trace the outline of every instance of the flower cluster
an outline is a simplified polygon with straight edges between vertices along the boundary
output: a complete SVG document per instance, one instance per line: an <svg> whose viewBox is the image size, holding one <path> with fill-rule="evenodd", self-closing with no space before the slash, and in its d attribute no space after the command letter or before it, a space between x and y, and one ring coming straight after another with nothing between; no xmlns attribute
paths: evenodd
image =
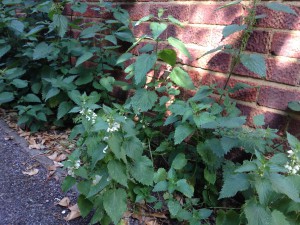
<svg viewBox="0 0 300 225"><path fill-rule="evenodd" d="M74 164L74 166L68 167L68 175L73 176L71 177L75 177L75 175L74 170L79 168L81 163L80 160L77 160Z"/></svg>
<svg viewBox="0 0 300 225"><path fill-rule="evenodd" d="M81 115L85 116L85 117L87 120L92 122L92 124L95 124L97 116L97 115L93 110L89 109L82 109L80 112Z"/></svg>
<svg viewBox="0 0 300 225"><path fill-rule="evenodd" d="M285 165L285 167L289 172L291 174L297 174L300 169L300 160L296 153L292 150L288 150L290 151L287 151L289 159L290 157L290 162Z"/></svg>
<svg viewBox="0 0 300 225"><path fill-rule="evenodd" d="M107 127L107 132L110 133L114 132L119 130L121 126L120 127L120 123L116 122L112 122L109 120L107 120L107 121L109 125L108 129Z"/></svg>

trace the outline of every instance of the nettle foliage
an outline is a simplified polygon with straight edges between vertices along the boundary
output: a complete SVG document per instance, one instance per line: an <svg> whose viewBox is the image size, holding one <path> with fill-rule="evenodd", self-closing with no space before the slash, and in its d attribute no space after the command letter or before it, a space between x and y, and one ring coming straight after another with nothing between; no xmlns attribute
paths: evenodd
<svg viewBox="0 0 300 225"><path fill-rule="evenodd" d="M118 224L126 210L133 210L141 204L150 204L155 211L169 211L170 218L184 224L251 225L299 225L300 161L300 141L287 132L288 149L285 153L276 130L265 127L263 114L253 118L254 128L245 127L246 120L228 95L241 87L217 89L215 85L195 87L187 72L178 63L178 52L191 57L183 42L173 37L161 39L169 24L183 26L180 22L161 9L157 15L149 15L132 24L126 11L107 3L100 3L92 9L102 13L110 13L113 19L83 24L81 20L72 20L62 14L65 3L72 3L72 10L80 14L87 10L87 5L82 2L68 1L57 3L50 1L31 1L5 0L0 3L0 54L1 60L0 93L0 104L13 104L19 112L21 124L25 124L33 130L39 129L44 122L53 122L58 125L70 117L77 123L69 138L77 138L77 148L64 164L69 173L62 185L64 192L76 185L79 192L78 205L83 217L93 211L92 224ZM249 11L242 24L231 25L224 28L224 38L236 32L243 32L239 49L234 49L230 46L222 46L207 53L221 50L230 53L234 57L231 72L240 61L251 71L263 76L266 70L261 55L244 53L245 47L256 21L262 16L255 13L258 1L254 0L252 5L245 6ZM109 95L115 86L131 92L125 103L118 103ZM136 40L130 31L129 26L138 26L142 23L148 24L150 32ZM286 6L271 2L267 7L290 13L296 13ZM124 70L127 75L124 82L116 81L115 71L119 69ZM133 43L126 52L118 53L123 42ZM180 98L182 91L193 91L194 96L184 99ZM70 37L69 27L78 32L78 37ZM96 66L87 68L83 65L88 61ZM15 13L21 7L26 17ZM222 8L243 2L239 0L226 5ZM219 99L215 98L214 93L221 95Z"/></svg>
<svg viewBox="0 0 300 225"><path fill-rule="evenodd" d="M194 224L240 225L299 224L299 195L300 191L299 160L300 141L287 132L289 150L286 154L282 145L273 141L281 138L276 134L277 130L266 127L264 123L264 115L254 116L254 128L244 127L246 120L228 95L237 88L225 90L216 89L215 85L196 88L188 74L178 63L177 51L191 58L184 44L173 36L164 40L160 39L170 23L181 26L180 22L171 16L166 16L162 8L157 15L149 15L132 24L137 27L142 23L148 23L151 32L139 38L129 49L117 59L116 64L125 67L127 83L120 84L126 90L130 89L132 94L124 104L99 104L100 96L96 93L82 95L78 92L72 92L72 100L78 105L70 111L81 111L77 119L78 125L72 130L71 139L79 135L78 147L65 164L69 174L63 184L63 189L68 191L75 183L80 194L78 204L83 216L88 215L94 208L94 215L90 223L100 222L101 224L118 223L129 205L134 208L141 204L151 204L153 208L158 211L167 209L171 218L183 223ZM248 25L243 29L230 29L232 33L246 29L240 48L235 50L229 46L217 48L232 53L236 64L240 61L249 69L263 76L265 65L261 63L262 58L258 55L250 55L242 53L257 18L254 14L257 1L249 9L249 14L244 20ZM195 91L193 96L184 100L179 97L181 92L186 90ZM269 7L283 11L292 10L284 7L278 8L277 2ZM212 95L218 91L222 98L216 100ZM160 42L167 43L168 47L160 49ZM225 27L224 35L228 35L229 28ZM74 165L81 163L78 168ZM136 54L130 53L132 49Z"/></svg>
<svg viewBox="0 0 300 225"><path fill-rule="evenodd" d="M68 94L74 90L84 90L101 92L104 98L109 99L106 92L112 91L112 85L115 81L116 71L115 61L119 56L118 50L120 43L133 41L133 36L129 28L128 13L120 8L113 7L109 4L100 3L92 9L102 14L111 14L113 19L97 22L83 23L83 19L71 20L62 14L65 4L72 4L71 8L74 13L84 13L87 8L86 4L66 0L58 3L53 1L10 1L6 0L0 2L0 56L1 60L0 69L0 105L7 104L15 106L19 113L19 123L35 131L44 127L45 123L50 122L60 126L68 117L68 112L75 106ZM75 29L79 35L73 38L68 34L69 28ZM87 68L84 64L88 59L93 66ZM73 65L72 59L77 59Z"/></svg>

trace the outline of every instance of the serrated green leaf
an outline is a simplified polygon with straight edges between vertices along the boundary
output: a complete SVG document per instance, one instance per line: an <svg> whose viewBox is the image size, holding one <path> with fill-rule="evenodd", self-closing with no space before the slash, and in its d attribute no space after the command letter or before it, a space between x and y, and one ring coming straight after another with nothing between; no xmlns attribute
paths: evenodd
<svg viewBox="0 0 300 225"><path fill-rule="evenodd" d="M219 199L232 197L236 195L238 191L243 191L248 189L250 185L248 178L246 174L232 174L234 175L229 175L229 176L225 178L224 184L220 193Z"/></svg>
<svg viewBox="0 0 300 225"><path fill-rule="evenodd" d="M167 178L167 173L165 169L163 168L159 168L154 175L154 182L157 183L161 181L165 181Z"/></svg>
<svg viewBox="0 0 300 225"><path fill-rule="evenodd" d="M133 159L138 160L142 156L143 150L143 143L136 137L132 137L123 141L122 145L122 149L123 147L125 151L127 156Z"/></svg>
<svg viewBox="0 0 300 225"><path fill-rule="evenodd" d="M24 88L28 86L28 81L19 79L14 79L12 82L13 85L17 88Z"/></svg>
<svg viewBox="0 0 300 225"><path fill-rule="evenodd" d="M58 120L62 118L72 109L74 105L70 102L63 101L65 102L61 102L58 108L57 114L57 118Z"/></svg>
<svg viewBox="0 0 300 225"><path fill-rule="evenodd" d="M71 187L75 185L76 181L77 180L73 177L69 176L67 176L62 183L62 191L65 192L66 192L71 189Z"/></svg>
<svg viewBox="0 0 300 225"><path fill-rule="evenodd" d="M261 126L265 125L265 121L263 120L265 120L265 116L262 114L258 115L257 115L253 117L253 121L255 126Z"/></svg>
<svg viewBox="0 0 300 225"><path fill-rule="evenodd" d="M268 8L273 10L287 13L297 15L297 14L293 9L286 5L275 2L269 2L271 3L267 3L266 5Z"/></svg>
<svg viewBox="0 0 300 225"><path fill-rule="evenodd" d="M229 25L224 28L222 32L224 38L225 38L236 32L238 32L246 29L247 27L247 25L243 25L234 24L230 25Z"/></svg>
<svg viewBox="0 0 300 225"><path fill-rule="evenodd" d="M93 57L93 53L89 52L86 52L83 54L77 59L75 67L77 67L81 64L85 62Z"/></svg>
<svg viewBox="0 0 300 225"><path fill-rule="evenodd" d="M150 27L153 37L153 39L156 39L154 40L158 39L159 36L166 30L167 26L167 24L163 23L153 22L151 24L150 22Z"/></svg>
<svg viewBox="0 0 300 225"><path fill-rule="evenodd" d="M158 98L157 94L153 91L149 91L145 89L138 89L135 94L131 99L130 103L133 109L136 113L145 112L153 108Z"/></svg>
<svg viewBox="0 0 300 225"><path fill-rule="evenodd" d="M111 150L114 154L117 159L122 159L125 163L127 162L126 157L125 151L122 147L121 149L122 138L119 135L115 134L114 134L109 138L108 143L108 145Z"/></svg>
<svg viewBox="0 0 300 225"><path fill-rule="evenodd" d="M252 199L247 201L244 207L244 209L245 215L248 221L248 225L272 225L271 223L272 219L270 211L256 202L256 201Z"/></svg>
<svg viewBox="0 0 300 225"><path fill-rule="evenodd" d="M50 89L47 93L45 97L45 101L46 101L51 98L59 94L60 93L60 89L54 87Z"/></svg>
<svg viewBox="0 0 300 225"><path fill-rule="evenodd" d="M81 216L84 218L90 213L93 208L93 203L87 199L84 195L79 195L78 199L77 201Z"/></svg>
<svg viewBox="0 0 300 225"><path fill-rule="evenodd" d="M256 163L252 161L250 161L244 160L243 165L242 165L235 170L235 172L239 173L248 172L256 171L258 169Z"/></svg>
<svg viewBox="0 0 300 225"><path fill-rule="evenodd" d="M58 33L58 35L62 38L66 34L68 27L68 20L66 16L59 14L54 14L53 18L53 22L49 25L51 31L52 30L57 29Z"/></svg>
<svg viewBox="0 0 300 225"><path fill-rule="evenodd" d="M264 178L259 178L257 179L256 179L254 184L255 186L255 188L259 197L259 201L261 205L266 205L268 204L270 199L271 199L272 190L270 181Z"/></svg>
<svg viewBox="0 0 300 225"><path fill-rule="evenodd" d="M107 166L110 177L118 183L126 187L128 187L127 185L127 181L126 168L121 162L114 160L110 160Z"/></svg>
<svg viewBox="0 0 300 225"><path fill-rule="evenodd" d="M191 90L195 89L195 87L191 79L191 78L188 73L179 67L174 67L174 68L170 74L169 73L170 78L173 82L181 87Z"/></svg>
<svg viewBox="0 0 300 225"><path fill-rule="evenodd" d="M33 58L34 60L38 60L43 58L47 58L52 51L52 47L47 44L48 43L42 42L38 44L34 49L33 54Z"/></svg>
<svg viewBox="0 0 300 225"><path fill-rule="evenodd" d="M154 176L154 172L153 165L151 160L145 156L141 156L139 160L135 161L130 168L130 172L133 178L139 182L145 185L152 185Z"/></svg>
<svg viewBox="0 0 300 225"><path fill-rule="evenodd" d="M20 33L23 33L25 26L21 21L17 20L12 20L10 24L9 23L9 28L11 28L11 29Z"/></svg>
<svg viewBox="0 0 300 225"><path fill-rule="evenodd" d="M249 70L254 73L260 76L261 77L265 77L266 75L266 64L265 60L263 56L258 54L242 54L240 58L241 63Z"/></svg>
<svg viewBox="0 0 300 225"><path fill-rule="evenodd" d="M182 180L178 180L176 184L176 190L177 190L186 196L186 197L191 198L193 196L194 192L194 187L191 185L187 183L186 179L180 179Z"/></svg>
<svg viewBox="0 0 300 225"><path fill-rule="evenodd" d="M168 190L168 182L164 180L163 181L159 181L155 186L154 185L153 192L157 192L166 191Z"/></svg>
<svg viewBox="0 0 300 225"><path fill-rule="evenodd" d="M211 138L213 139L207 139L205 142L205 143L211 150L215 155L219 157L223 157L225 154L225 152L221 144L221 141L220 140L216 138Z"/></svg>
<svg viewBox="0 0 300 225"><path fill-rule="evenodd" d="M225 212L224 210L218 210L216 221L216 225L239 225L240 223L239 215L240 217L240 215L233 210L229 210Z"/></svg>
<svg viewBox="0 0 300 225"><path fill-rule="evenodd" d="M158 52L158 58L162 60L172 66L172 67L175 66L177 57L177 54L175 50L171 49L164 49Z"/></svg>
<svg viewBox="0 0 300 225"><path fill-rule="evenodd" d="M132 58L133 56L133 54L131 53L125 53L123 54L117 59L116 64L117 65L122 63Z"/></svg>
<svg viewBox="0 0 300 225"><path fill-rule="evenodd" d="M187 160L184 154L182 153L178 153L180 154L177 154L175 158L174 158L171 166L173 166L171 167L177 170L181 170L187 163Z"/></svg>
<svg viewBox="0 0 300 225"><path fill-rule="evenodd" d="M157 58L156 54L150 54L152 55L146 54L142 54L136 58L136 62L134 64L134 75L135 84L139 84L146 81L146 76L149 71L153 68L157 60Z"/></svg>
<svg viewBox="0 0 300 225"><path fill-rule="evenodd" d="M294 136L287 132L286 131L287 135L287 139L290 146L294 149L300 148L300 141Z"/></svg>
<svg viewBox="0 0 300 225"><path fill-rule="evenodd" d="M93 73L86 73L82 74L76 79L75 84L78 86L87 84L93 81L94 80L94 76Z"/></svg>
<svg viewBox="0 0 300 225"><path fill-rule="evenodd" d="M239 146L239 141L238 139L226 137L225 136L221 138L220 141L220 142L225 154L227 154L231 149L235 147L239 147L238 144Z"/></svg>
<svg viewBox="0 0 300 225"><path fill-rule="evenodd" d="M37 103L41 103L41 101L39 97L37 95L33 94L26 94L28 95L24 96L23 100L26 102Z"/></svg>
<svg viewBox="0 0 300 225"><path fill-rule="evenodd" d="M167 205L171 215L174 216L176 216L178 213L182 208L179 202L175 200L172 200L168 201Z"/></svg>
<svg viewBox="0 0 300 225"><path fill-rule="evenodd" d="M115 81L116 80L112 77L104 77L100 79L100 83L107 91L112 92L113 90L113 85Z"/></svg>
<svg viewBox="0 0 300 225"><path fill-rule="evenodd" d="M182 41L180 41L180 40L173 37L169 37L168 39L168 43L179 50L181 52L189 58L191 59L192 58L189 52Z"/></svg>
<svg viewBox="0 0 300 225"><path fill-rule="evenodd" d="M281 212L277 210L275 210L271 213L272 217L272 225L290 225L290 224L286 219L285 215Z"/></svg>
<svg viewBox="0 0 300 225"><path fill-rule="evenodd" d="M14 94L10 92L4 92L0 93L0 104L1 104L13 101L14 99Z"/></svg>
<svg viewBox="0 0 300 225"><path fill-rule="evenodd" d="M37 33L46 27L43 25L39 25L35 27L28 32L25 36L26 37L32 36L33 35Z"/></svg>
<svg viewBox="0 0 300 225"><path fill-rule="evenodd" d="M125 190L123 189L112 189L114 190L109 190L104 193L103 198L103 205L106 212L112 220L114 224L118 224L118 223L122 217L127 208L127 195Z"/></svg>
<svg viewBox="0 0 300 225"><path fill-rule="evenodd" d="M192 134L195 130L195 128L186 123L183 124L178 126L177 126L175 130L174 139L174 143L175 145L179 144L186 138Z"/></svg>
<svg viewBox="0 0 300 225"><path fill-rule="evenodd" d="M6 46L1 46L0 49L0 58L4 56L4 55L10 51L11 47L11 45L4 45Z"/></svg>

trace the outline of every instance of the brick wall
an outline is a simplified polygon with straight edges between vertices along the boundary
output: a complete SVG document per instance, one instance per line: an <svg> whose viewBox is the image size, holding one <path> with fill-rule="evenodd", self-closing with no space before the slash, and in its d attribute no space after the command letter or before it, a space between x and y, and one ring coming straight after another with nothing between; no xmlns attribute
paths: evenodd
<svg viewBox="0 0 300 225"><path fill-rule="evenodd" d="M249 125L251 125L251 117L258 114L264 113L266 116L266 120L270 127L288 131L294 134L300 134L300 115L292 112L287 109L287 105L289 101L300 101L300 0L291 0L289 1L277 1L290 5L298 14L298 16L277 12L268 9L263 5L268 1L264 1L259 7L259 14L265 13L267 17L259 21L253 34L247 46L247 51L256 52L264 56L267 63L267 76L263 80L254 74L241 65L237 67L230 83L232 85L237 82L244 82L254 87L236 93L232 97L236 99L240 108L243 113L249 115ZM192 61L181 55L179 63L183 64L185 68L189 73L193 80L195 85L208 84L215 82L222 86L226 78L231 60L231 56L224 53L219 53L200 58L203 53L221 44L228 43L234 44L238 39L238 37L221 38L223 26L238 22L245 13L244 9L239 5L214 12L216 8L226 3L226 1L204 1L156 0L151 1L143 0L136 1L118 1L117 4L120 4L130 12L132 20L137 20L151 13L156 13L158 8L163 8L167 9L167 14L171 14L185 24L185 28L181 29L171 25L163 35L163 39L172 36L176 36L186 43L193 57ZM93 4L96 4L97 0L88 1L91 6L84 16L97 19L97 14L91 9ZM149 32L147 25L136 27L134 31L137 36Z"/></svg>

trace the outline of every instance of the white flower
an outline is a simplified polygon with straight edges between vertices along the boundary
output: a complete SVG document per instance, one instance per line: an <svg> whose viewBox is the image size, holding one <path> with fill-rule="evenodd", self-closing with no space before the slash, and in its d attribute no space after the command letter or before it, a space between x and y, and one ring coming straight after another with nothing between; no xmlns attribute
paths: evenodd
<svg viewBox="0 0 300 225"><path fill-rule="evenodd" d="M293 150L290 150L286 152L291 156L292 155L294 155L294 154Z"/></svg>
<svg viewBox="0 0 300 225"><path fill-rule="evenodd" d="M103 141L106 141L110 138L106 136L104 138L103 136Z"/></svg>
<svg viewBox="0 0 300 225"><path fill-rule="evenodd" d="M77 160L75 163L74 168L77 169L80 167L80 160Z"/></svg>
<svg viewBox="0 0 300 225"><path fill-rule="evenodd" d="M107 132L114 132L119 130L120 128L120 123L114 122L113 124L109 124L109 127L107 128Z"/></svg>
<svg viewBox="0 0 300 225"><path fill-rule="evenodd" d="M102 178L103 177L99 175L95 175L95 177L92 182L94 184L92 185L97 185L100 181Z"/></svg>
<svg viewBox="0 0 300 225"><path fill-rule="evenodd" d="M106 154L108 152L106 152L108 148L108 144L103 150L103 153Z"/></svg>

